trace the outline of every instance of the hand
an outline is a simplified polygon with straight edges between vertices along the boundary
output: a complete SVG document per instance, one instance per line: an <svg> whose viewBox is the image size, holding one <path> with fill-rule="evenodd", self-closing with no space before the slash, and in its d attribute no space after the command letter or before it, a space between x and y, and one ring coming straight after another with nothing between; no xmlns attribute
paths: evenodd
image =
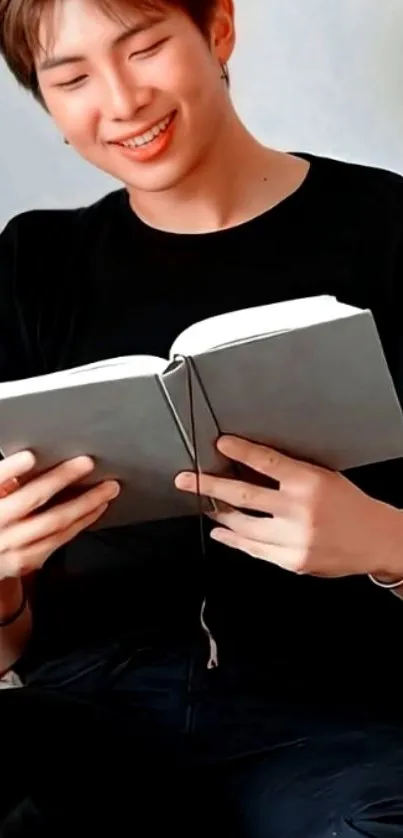
<svg viewBox="0 0 403 838"><path fill-rule="evenodd" d="M224 544L298 574L307 574L324 577L341 577L358 574L370 574L387 579L403 577L403 519L400 511L369 497L340 474L296 460L266 447L233 437L222 437L217 444L219 451L225 456L275 481L279 488L267 488L238 480L200 474L200 494L225 504L220 511L209 515L220 527L213 530L210 537ZM176 487L191 492L197 492L196 475L184 472L176 478ZM252 510L267 514L262 517L249 515L239 509Z"/></svg>
<svg viewBox="0 0 403 838"><path fill-rule="evenodd" d="M40 568L52 553L92 524L105 512L112 499L119 493L119 485L114 481L107 481L84 491L78 496L48 508L49 502L59 493L90 475L94 468L94 462L88 457L79 457L62 463L49 471L26 482L26 477L35 465L35 456L30 452L20 452L0 462L0 580L24 576ZM24 476L23 486L19 481Z"/></svg>

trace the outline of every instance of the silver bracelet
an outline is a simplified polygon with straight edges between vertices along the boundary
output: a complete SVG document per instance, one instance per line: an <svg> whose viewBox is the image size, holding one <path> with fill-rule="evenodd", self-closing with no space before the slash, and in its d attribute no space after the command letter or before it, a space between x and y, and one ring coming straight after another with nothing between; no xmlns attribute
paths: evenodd
<svg viewBox="0 0 403 838"><path fill-rule="evenodd" d="M372 583L378 587L387 590L393 590L403 585L403 579L398 580L400 581L390 583L382 582L375 577L371 574L368 574L368 577Z"/></svg>
<svg viewBox="0 0 403 838"><path fill-rule="evenodd" d="M0 690L6 689L10 689L21 688L23 684L19 677L13 670L10 670L4 674L0 679Z"/></svg>

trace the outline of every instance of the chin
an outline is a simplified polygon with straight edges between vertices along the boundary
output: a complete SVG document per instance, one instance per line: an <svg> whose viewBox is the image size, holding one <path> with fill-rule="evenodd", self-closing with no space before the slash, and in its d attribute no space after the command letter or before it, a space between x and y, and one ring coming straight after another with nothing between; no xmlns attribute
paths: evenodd
<svg viewBox="0 0 403 838"><path fill-rule="evenodd" d="M89 162L102 171L121 183L132 192L156 194L170 191L179 187L184 183L195 167L194 161L188 156L187 160L176 151L172 155L168 153L164 159L139 164L134 162L112 159L108 154L107 158L94 155L82 155Z"/></svg>
<svg viewBox="0 0 403 838"><path fill-rule="evenodd" d="M150 166L149 171L136 178L129 172L125 178L118 178L125 183L126 187L134 192L155 194L170 191L179 187L183 184L190 171L190 168L178 167L166 167L165 171L161 171L162 168Z"/></svg>

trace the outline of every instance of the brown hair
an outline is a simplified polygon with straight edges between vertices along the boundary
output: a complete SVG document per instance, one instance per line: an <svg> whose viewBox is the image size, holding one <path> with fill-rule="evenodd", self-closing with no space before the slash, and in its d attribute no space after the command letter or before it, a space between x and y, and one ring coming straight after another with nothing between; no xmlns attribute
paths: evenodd
<svg viewBox="0 0 403 838"><path fill-rule="evenodd" d="M37 99L42 102L34 65L34 55L39 46L38 32L42 11L56 0L0 0L0 53L14 76L25 89L30 90ZM151 11L171 6L180 9L187 13L205 35L208 30L208 26L217 0L97 0L110 15L116 15L118 9L137 8Z"/></svg>

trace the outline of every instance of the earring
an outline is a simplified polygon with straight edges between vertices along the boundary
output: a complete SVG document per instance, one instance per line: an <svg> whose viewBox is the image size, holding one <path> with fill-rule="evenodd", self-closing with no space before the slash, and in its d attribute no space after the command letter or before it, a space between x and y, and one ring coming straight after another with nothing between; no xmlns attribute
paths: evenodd
<svg viewBox="0 0 403 838"><path fill-rule="evenodd" d="M65 138L64 139L64 144L66 145L70 145L69 141Z"/></svg>
<svg viewBox="0 0 403 838"><path fill-rule="evenodd" d="M221 78L229 87L230 78L229 73L228 66L226 63L222 63L224 64L221 64Z"/></svg>

